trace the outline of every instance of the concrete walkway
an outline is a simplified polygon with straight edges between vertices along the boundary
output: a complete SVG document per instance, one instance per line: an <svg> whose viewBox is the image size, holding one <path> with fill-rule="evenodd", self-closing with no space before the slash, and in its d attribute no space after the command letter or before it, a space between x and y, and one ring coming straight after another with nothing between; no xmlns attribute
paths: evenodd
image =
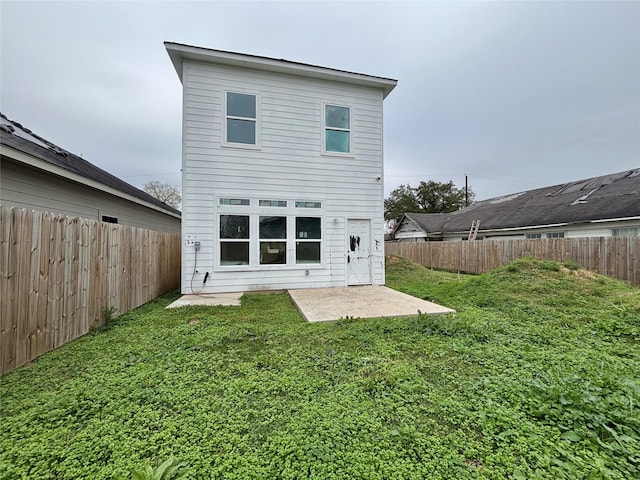
<svg viewBox="0 0 640 480"><path fill-rule="evenodd" d="M240 306L241 304L240 299L244 292L236 292L232 293L207 294L189 295L184 295L166 307L168 309L194 305L215 306L221 305L226 306Z"/></svg>
<svg viewBox="0 0 640 480"><path fill-rule="evenodd" d="M441 314L454 313L454 310L414 297L383 286L356 286L350 287L322 288L289 290L290 296L305 319L310 322L316 322L331 321L349 317L358 318L404 317L416 316L420 313L427 314Z"/></svg>
<svg viewBox="0 0 640 480"><path fill-rule="evenodd" d="M354 286L352 287L317 288L289 290L290 297L304 318L309 322L319 322L339 320L341 318L362 318L405 317L416 316L420 313L427 314L441 314L454 313L454 310L405 294L383 286ZM165 308L169 309L192 305L209 306L240 306L243 292L231 293L184 295Z"/></svg>

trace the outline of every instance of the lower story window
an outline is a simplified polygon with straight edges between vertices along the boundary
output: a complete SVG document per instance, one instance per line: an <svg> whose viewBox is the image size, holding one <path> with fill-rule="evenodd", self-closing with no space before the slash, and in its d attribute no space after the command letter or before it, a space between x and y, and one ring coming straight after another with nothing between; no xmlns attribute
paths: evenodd
<svg viewBox="0 0 640 480"><path fill-rule="evenodd" d="M563 238L565 237L565 233L563 232L549 232L551 233L547 233L546 236L548 238Z"/></svg>
<svg viewBox="0 0 640 480"><path fill-rule="evenodd" d="M260 251L260 264L287 264L286 252L287 224L287 218L284 216L260 216L259 221Z"/></svg>
<svg viewBox="0 0 640 480"><path fill-rule="evenodd" d="M252 266L257 268L265 266L287 266L321 264L323 260L323 216L307 209L321 207L320 202L305 202L306 211L299 210L298 202L283 206L270 200L268 205L262 205L252 211L240 210L247 205L237 204L229 204L218 216L219 227L218 246L220 267L241 266ZM313 207L307 207L308 203L313 203ZM302 213L307 214L298 216L294 213ZM289 211L283 211L286 207Z"/></svg>
<svg viewBox="0 0 640 480"><path fill-rule="evenodd" d="M296 263L301 264L309 264L320 263L321 259L321 218L317 217L296 217Z"/></svg>
<svg viewBox="0 0 640 480"><path fill-rule="evenodd" d="M640 232L640 228L636 227L625 227L621 228L614 228L613 231L613 236L617 237L630 236L638 236Z"/></svg>
<svg viewBox="0 0 640 480"><path fill-rule="evenodd" d="M221 242L220 249L220 257L221 265L249 265L249 242Z"/></svg>
<svg viewBox="0 0 640 480"><path fill-rule="evenodd" d="M250 262L250 244L249 240L250 236L249 219L249 215L220 215L220 265L248 265Z"/></svg>

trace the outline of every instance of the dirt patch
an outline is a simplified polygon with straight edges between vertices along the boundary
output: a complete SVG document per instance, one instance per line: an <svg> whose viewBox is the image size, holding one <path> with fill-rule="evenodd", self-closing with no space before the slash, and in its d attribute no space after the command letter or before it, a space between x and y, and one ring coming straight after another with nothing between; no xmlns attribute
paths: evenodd
<svg viewBox="0 0 640 480"><path fill-rule="evenodd" d="M200 323L201 321L202 320L197 318L193 318L188 321L189 326L190 325L196 325Z"/></svg>
<svg viewBox="0 0 640 480"><path fill-rule="evenodd" d="M572 275L582 279L594 280L599 277L597 273L584 269L572 270L561 265L560 270L561 272L567 275Z"/></svg>
<svg viewBox="0 0 640 480"><path fill-rule="evenodd" d="M386 262L389 264L406 262L407 260L404 258L399 256L393 255L387 255L386 258Z"/></svg>

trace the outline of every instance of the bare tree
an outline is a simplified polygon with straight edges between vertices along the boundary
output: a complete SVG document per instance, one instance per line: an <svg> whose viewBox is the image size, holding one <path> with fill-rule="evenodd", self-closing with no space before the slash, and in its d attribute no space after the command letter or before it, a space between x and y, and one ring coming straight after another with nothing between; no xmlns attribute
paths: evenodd
<svg viewBox="0 0 640 480"><path fill-rule="evenodd" d="M143 191L172 207L177 208L180 206L181 198L180 190L175 186L168 183L165 183L155 180L146 183L142 188Z"/></svg>

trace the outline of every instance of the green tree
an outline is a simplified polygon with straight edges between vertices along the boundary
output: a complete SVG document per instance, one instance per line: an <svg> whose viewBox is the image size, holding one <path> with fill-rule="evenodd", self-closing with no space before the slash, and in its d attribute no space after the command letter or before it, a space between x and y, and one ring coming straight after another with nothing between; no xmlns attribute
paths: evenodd
<svg viewBox="0 0 640 480"><path fill-rule="evenodd" d="M409 185L402 185L394 190L384 201L385 220L398 220L405 213L449 213L465 207L465 188L456 188L452 181L446 182L438 182L431 180L426 182L422 180L416 188ZM468 192L468 201L471 205L475 195L469 187Z"/></svg>
<svg viewBox="0 0 640 480"><path fill-rule="evenodd" d="M414 190L410 185L400 185L399 187L392 191L389 197L384 200L384 204L385 220L392 220L399 219L405 212L416 212L420 210Z"/></svg>

